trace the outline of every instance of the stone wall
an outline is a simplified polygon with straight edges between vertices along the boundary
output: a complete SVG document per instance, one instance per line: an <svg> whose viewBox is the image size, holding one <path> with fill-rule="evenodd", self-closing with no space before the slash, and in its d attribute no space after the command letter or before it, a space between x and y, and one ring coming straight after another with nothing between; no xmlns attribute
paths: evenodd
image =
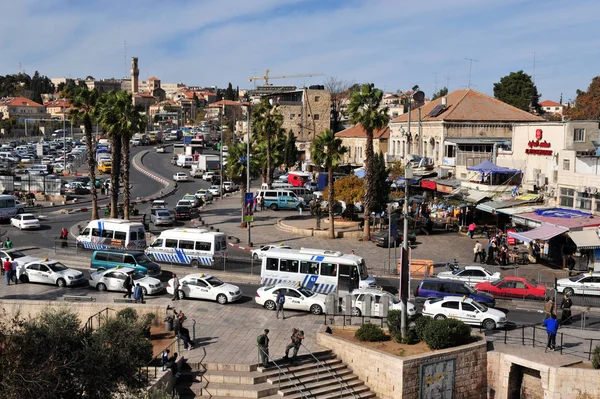
<svg viewBox="0 0 600 399"><path fill-rule="evenodd" d="M326 334L323 327L317 334L317 344L329 348L372 390L382 399L408 399L419 398L419 390L421 365L454 359L455 367L454 397L463 399L476 398L485 398L487 389L486 378L487 361L486 352L486 342L480 336L477 342L460 347L436 351L419 355L404 357L398 357L382 351L365 347L335 335L335 328L332 334Z"/></svg>

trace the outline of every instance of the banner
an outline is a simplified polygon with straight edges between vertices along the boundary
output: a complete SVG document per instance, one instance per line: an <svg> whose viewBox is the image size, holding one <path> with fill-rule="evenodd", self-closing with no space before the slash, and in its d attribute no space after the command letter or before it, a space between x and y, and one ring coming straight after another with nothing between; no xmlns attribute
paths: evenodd
<svg viewBox="0 0 600 399"><path fill-rule="evenodd" d="M247 222L253 222L254 202L254 197L252 192L247 192L246 194L245 192L244 203L244 221Z"/></svg>

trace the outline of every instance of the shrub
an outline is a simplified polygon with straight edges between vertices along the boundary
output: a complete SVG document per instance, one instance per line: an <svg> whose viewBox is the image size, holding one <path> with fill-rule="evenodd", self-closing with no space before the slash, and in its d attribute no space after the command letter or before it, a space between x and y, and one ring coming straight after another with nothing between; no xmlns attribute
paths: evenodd
<svg viewBox="0 0 600 399"><path fill-rule="evenodd" d="M418 336L415 329L410 327L407 331L407 335L405 339L402 339L401 334L400 335L400 341L396 342L400 342L404 344L412 345L416 344L421 341L418 337Z"/></svg>
<svg viewBox="0 0 600 399"><path fill-rule="evenodd" d="M382 328L370 323L366 323L359 328L355 333L355 338L360 341L375 342L380 342L389 340L391 338L387 335L386 335Z"/></svg>
<svg viewBox="0 0 600 399"><path fill-rule="evenodd" d="M117 312L117 317L132 322L132 323L137 321L138 317L137 312L135 309L128 307Z"/></svg>
<svg viewBox="0 0 600 399"><path fill-rule="evenodd" d="M468 326L461 321L450 318L449 319L435 320L431 320L423 330L423 336L424 340L432 350L448 348L463 345L471 341L471 327Z"/></svg>
<svg viewBox="0 0 600 399"><path fill-rule="evenodd" d="M423 316L418 318L417 318L415 322L415 328L418 339L422 341L424 340L423 334L425 330L429 324L433 319L431 317Z"/></svg>
<svg viewBox="0 0 600 399"><path fill-rule="evenodd" d="M592 352L592 364L595 370L596 369L600 369L600 345L596 345Z"/></svg>
<svg viewBox="0 0 600 399"><path fill-rule="evenodd" d="M389 310L387 318L387 323L389 331L391 336L395 341L400 343L402 341L401 330L401 318L402 312L398 310Z"/></svg>

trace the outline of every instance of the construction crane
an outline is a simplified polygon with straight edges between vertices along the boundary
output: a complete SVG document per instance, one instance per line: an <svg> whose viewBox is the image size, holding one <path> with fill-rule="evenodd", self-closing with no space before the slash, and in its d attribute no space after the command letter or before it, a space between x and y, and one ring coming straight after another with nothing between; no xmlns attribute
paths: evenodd
<svg viewBox="0 0 600 399"><path fill-rule="evenodd" d="M266 70L265 71L265 75L261 77L250 77L248 81L252 82L256 80L264 80L265 82L264 86L269 86L269 79L278 79L295 78L308 77L321 76L325 76L324 74L320 73L315 73L299 74L291 75L273 76L269 76L269 74L270 70L268 69Z"/></svg>

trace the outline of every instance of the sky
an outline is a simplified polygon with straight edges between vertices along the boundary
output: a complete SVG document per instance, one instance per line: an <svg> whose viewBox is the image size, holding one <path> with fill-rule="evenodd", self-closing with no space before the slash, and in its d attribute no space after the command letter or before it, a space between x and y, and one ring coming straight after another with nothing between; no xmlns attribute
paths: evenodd
<svg viewBox="0 0 600 399"><path fill-rule="evenodd" d="M429 98L436 89L448 86L451 91L467 87L470 79L472 89L493 95L493 84L510 72L522 70L533 76L543 100L575 99L576 89L586 90L593 77L599 74L600 48L600 0L561 1L553 0L266 0L21 0L3 3L3 22L0 29L0 75L18 73L20 68L31 75L36 70L49 77L118 78L129 76L132 55L139 57L140 79L156 76L164 82L203 86L226 86L228 82L243 89L254 87L247 78L262 75L269 68L271 76L302 74L324 74L320 76L271 80L273 84L309 85L322 84L329 76L355 83L371 82L384 91L408 90L418 84Z"/></svg>

